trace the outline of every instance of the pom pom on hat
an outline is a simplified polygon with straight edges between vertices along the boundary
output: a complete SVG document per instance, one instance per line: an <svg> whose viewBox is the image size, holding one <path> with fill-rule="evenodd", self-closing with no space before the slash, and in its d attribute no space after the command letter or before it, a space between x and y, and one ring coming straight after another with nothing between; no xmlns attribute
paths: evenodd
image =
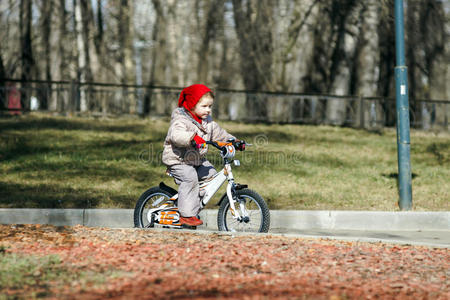
<svg viewBox="0 0 450 300"><path fill-rule="evenodd" d="M188 87L184 88L180 94L178 102L178 107L183 107L190 111L193 109L203 95L211 91L208 87L202 84L195 84Z"/></svg>

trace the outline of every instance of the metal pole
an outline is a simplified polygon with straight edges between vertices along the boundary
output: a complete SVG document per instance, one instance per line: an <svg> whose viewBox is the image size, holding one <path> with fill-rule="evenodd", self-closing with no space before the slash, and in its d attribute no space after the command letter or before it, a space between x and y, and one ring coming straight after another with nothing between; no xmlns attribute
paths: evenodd
<svg viewBox="0 0 450 300"><path fill-rule="evenodd" d="M403 6L403 0L395 0L395 20L396 42L396 62L397 66L395 68L396 90L397 131L398 161L398 169L399 173L398 177L399 187L399 206L401 210L411 210L412 206L412 195L410 153L410 126L409 113L408 92L407 69L405 62L404 35Z"/></svg>

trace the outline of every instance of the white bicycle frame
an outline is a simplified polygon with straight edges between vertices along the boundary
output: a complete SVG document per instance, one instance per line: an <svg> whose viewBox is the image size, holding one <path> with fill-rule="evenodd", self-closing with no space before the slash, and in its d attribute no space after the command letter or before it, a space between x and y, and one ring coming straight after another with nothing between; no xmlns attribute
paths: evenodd
<svg viewBox="0 0 450 300"><path fill-rule="evenodd" d="M239 206L242 216L236 208L236 202L239 202L233 196L233 191L236 186L234 182L234 177L232 173L231 163L227 160L225 160L224 168L213 176L203 181L199 182L199 191L203 196L201 202L201 208L205 207L207 204L220 188L226 180L228 182L226 192L227 197L230 204L230 208L233 218L240 221L244 218L248 218L249 215L245 207L244 203L240 203ZM150 210L147 213L147 219L151 222L152 213L159 210L171 208L170 203L166 203L161 206ZM154 207L158 206L165 198L161 197L153 203ZM173 202L178 199L178 192L168 200ZM231 154L229 158L234 157L235 149L232 145L232 149L228 149ZM233 160L235 165L239 167L240 163L238 160Z"/></svg>
<svg viewBox="0 0 450 300"><path fill-rule="evenodd" d="M228 182L226 192L230 207L233 217L239 220L241 216L240 215L235 206L236 200L233 198L232 189L234 185L234 177L232 173L231 164L227 163L222 170L217 173L212 177L200 182L199 185L200 194L204 194L201 201L202 208L206 206L207 204L220 188L226 180ZM248 213L246 210L244 205L240 205L240 208L243 215L242 217L248 217ZM178 199L178 193L169 199L173 201ZM238 166L239 161L235 161Z"/></svg>

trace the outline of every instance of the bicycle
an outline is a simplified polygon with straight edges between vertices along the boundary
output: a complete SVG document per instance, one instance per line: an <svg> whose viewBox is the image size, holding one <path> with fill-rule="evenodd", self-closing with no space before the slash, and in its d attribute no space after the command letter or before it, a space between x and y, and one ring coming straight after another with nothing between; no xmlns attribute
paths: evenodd
<svg viewBox="0 0 450 300"><path fill-rule="evenodd" d="M201 208L203 209L206 205L217 192L226 180L228 181L226 192L221 198L217 204L219 206L217 219L218 231L268 232L270 225L270 213L267 205L264 199L256 192L243 185L235 182L231 165L240 166L240 160L233 160L236 153L236 148L239 148L238 142L231 140L227 142L221 142L207 141L206 143L218 149L223 160L224 165L223 169L210 178L199 182L200 194L204 194L201 198ZM156 226L166 228L181 228L185 227L195 229L195 227L184 226L179 222L180 216L177 206L178 192L171 187L161 182L159 186L150 188L142 194L138 200L134 210L134 226L140 228L152 228ZM172 176L169 172L167 175ZM245 145L249 145L242 141Z"/></svg>

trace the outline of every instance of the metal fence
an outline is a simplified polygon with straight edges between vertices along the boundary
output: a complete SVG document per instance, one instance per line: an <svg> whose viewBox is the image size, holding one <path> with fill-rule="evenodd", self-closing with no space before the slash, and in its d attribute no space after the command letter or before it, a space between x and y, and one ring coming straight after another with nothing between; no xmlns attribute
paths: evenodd
<svg viewBox="0 0 450 300"><path fill-rule="evenodd" d="M390 98L318 95L311 95L292 93L255 92L215 89L216 99L213 110L214 118L220 120L237 120L247 122L289 123L312 124L326 124L364 128L370 129L395 126L396 118L395 100ZM169 87L104 84L82 84L74 82L55 82L35 81L24 84L18 81L9 81L4 85L0 87L0 106L12 113L22 110L26 111L41 110L66 114L84 114L102 116L109 116L126 114L156 117L168 117L176 106L181 88ZM449 130L450 101L410 99L410 120L412 128ZM20 108L16 108L18 97L20 101ZM11 105L15 100L16 106Z"/></svg>

